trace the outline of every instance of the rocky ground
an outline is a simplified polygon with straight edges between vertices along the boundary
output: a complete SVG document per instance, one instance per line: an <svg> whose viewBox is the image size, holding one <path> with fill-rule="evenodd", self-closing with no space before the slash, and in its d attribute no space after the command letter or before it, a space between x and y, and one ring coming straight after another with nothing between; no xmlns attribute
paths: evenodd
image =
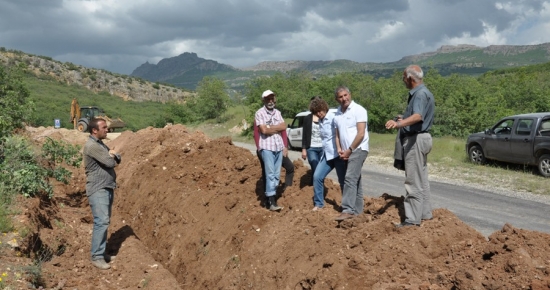
<svg viewBox="0 0 550 290"><path fill-rule="evenodd" d="M434 209L434 220L424 222L422 226L397 229L392 225L403 217L402 198L396 193L380 192L379 198L365 198L365 212L362 216L339 223L332 219L338 215L341 196L338 184L329 179L325 181L327 207L319 212L312 212L312 187L308 186L310 175L309 168L299 160L294 161L296 168L294 184L283 192L279 189L279 203L285 207L279 214L264 209L259 161L249 150L234 146L230 138L210 140L201 132L192 132L180 124L162 129L147 128L137 132L124 132L106 143L122 154L124 160L117 169L119 187L116 194L107 252L116 257L110 270L102 271L95 268L89 262L92 217L85 194L85 177L83 168L76 169L70 185L57 184L54 198L20 200L20 214L13 219L26 232L8 233L0 237L0 274L9 289L25 289L33 278L46 289L382 289L550 289L550 238L548 234L524 230L507 225L487 238L464 223L447 209ZM38 143L46 136L84 145L87 135L72 130L45 128L29 128L29 133ZM30 269L40 268L39 275L33 275ZM40 260L39 266L29 266L30 262Z"/></svg>

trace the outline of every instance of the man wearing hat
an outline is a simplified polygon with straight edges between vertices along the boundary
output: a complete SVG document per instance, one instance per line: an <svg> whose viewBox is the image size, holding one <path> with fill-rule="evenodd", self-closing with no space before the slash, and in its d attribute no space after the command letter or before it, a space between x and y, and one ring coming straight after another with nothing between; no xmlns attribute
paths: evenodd
<svg viewBox="0 0 550 290"><path fill-rule="evenodd" d="M259 150L264 163L266 182L266 189L265 193L267 198L267 206L270 211L279 211L283 208L278 206L276 200L276 189L279 183L281 166L282 164L284 144L281 132L285 131L287 127L279 110L275 109L276 99L275 93L270 90L267 90L262 93L262 98L264 106L255 113L255 123L258 127L260 133L259 144Z"/></svg>

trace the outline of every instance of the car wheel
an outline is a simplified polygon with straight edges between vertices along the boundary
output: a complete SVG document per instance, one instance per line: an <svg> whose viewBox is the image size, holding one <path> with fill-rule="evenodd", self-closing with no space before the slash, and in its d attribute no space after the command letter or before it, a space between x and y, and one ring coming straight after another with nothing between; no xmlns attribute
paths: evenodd
<svg viewBox="0 0 550 290"><path fill-rule="evenodd" d="M550 154L545 154L540 157L538 161L538 167L540 174L544 176L545 177L550 177Z"/></svg>
<svg viewBox="0 0 550 290"><path fill-rule="evenodd" d="M87 124L85 122L79 121L81 122L78 122L77 126L77 130L81 132L85 132L87 129Z"/></svg>
<svg viewBox="0 0 550 290"><path fill-rule="evenodd" d="M482 150L480 146L478 145L473 145L469 150L469 158L471 162L478 164L484 164L486 161L486 159Z"/></svg>

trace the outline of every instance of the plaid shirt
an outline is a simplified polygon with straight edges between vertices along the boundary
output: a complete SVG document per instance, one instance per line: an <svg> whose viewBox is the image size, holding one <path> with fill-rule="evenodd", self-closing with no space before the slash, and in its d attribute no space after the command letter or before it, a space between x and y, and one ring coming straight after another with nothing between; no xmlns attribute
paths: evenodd
<svg viewBox="0 0 550 290"><path fill-rule="evenodd" d="M83 151L85 168L85 172L87 177L86 188L86 195L89 196L101 189L105 188L109 188L113 189L116 188L116 174L114 168L118 162L120 164L121 157L117 154L114 158L110 156L108 147L100 140L91 135L90 135L84 147Z"/></svg>
<svg viewBox="0 0 550 290"><path fill-rule="evenodd" d="M270 113L264 106L258 110L255 115L255 122L256 126L265 125L277 125L284 122L284 120L279 110L274 109ZM265 149L271 151L282 151L284 148L284 143L282 137L280 133L271 135L265 135L260 132L259 145L259 150Z"/></svg>

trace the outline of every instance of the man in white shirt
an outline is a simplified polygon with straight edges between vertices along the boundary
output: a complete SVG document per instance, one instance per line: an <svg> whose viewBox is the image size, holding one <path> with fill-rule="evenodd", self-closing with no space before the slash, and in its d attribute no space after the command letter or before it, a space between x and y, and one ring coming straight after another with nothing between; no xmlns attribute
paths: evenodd
<svg viewBox="0 0 550 290"><path fill-rule="evenodd" d="M367 157L369 148L368 145L369 138L367 124L368 117L366 109L352 100L350 90L344 86L340 86L335 91L335 96L336 100L340 105L334 118L335 134L337 150L339 157L345 162L345 175L342 199L342 213L335 220L340 221L351 218L362 213L364 206L361 177L361 169Z"/></svg>

